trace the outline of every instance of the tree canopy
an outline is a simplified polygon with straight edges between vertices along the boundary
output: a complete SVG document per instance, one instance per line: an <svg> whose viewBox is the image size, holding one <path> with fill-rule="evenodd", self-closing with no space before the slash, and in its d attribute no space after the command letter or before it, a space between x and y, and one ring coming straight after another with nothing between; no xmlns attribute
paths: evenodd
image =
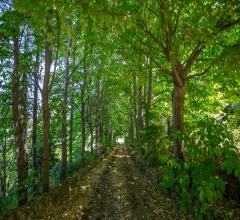
<svg viewBox="0 0 240 220"><path fill-rule="evenodd" d="M135 159L143 161L146 169L155 168L160 177L158 183L162 192L168 193L185 211L201 216L207 215L210 208L229 198L238 201L233 191L239 192L240 166L239 155L240 139L240 72L240 0L219 1L211 0L146 0L105 0L101 1L89 0L51 0L42 1L20 0L5 0L0 3L0 162L0 195L1 213L20 205L63 182L75 169L92 163L104 153L116 145L118 139L122 137Z"/></svg>

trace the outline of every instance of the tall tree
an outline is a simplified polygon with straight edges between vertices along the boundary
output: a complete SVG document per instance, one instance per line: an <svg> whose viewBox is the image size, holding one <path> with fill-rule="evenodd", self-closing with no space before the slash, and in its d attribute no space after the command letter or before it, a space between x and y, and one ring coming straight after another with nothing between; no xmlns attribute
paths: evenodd
<svg viewBox="0 0 240 220"><path fill-rule="evenodd" d="M85 97L87 79L86 64L86 55L84 55L83 68L83 75L81 87L81 120L82 138L82 153L81 151L82 162L84 163L85 152L86 144L86 130L85 107L86 102ZM85 52L86 54L86 50L85 48Z"/></svg>
<svg viewBox="0 0 240 220"><path fill-rule="evenodd" d="M64 80L64 87L63 100L62 119L62 157L61 176L61 180L64 181L66 177L67 158L67 117L68 99L69 81L71 79L69 79L70 57L71 45L72 43L70 38L68 41L66 56L66 66Z"/></svg>
<svg viewBox="0 0 240 220"><path fill-rule="evenodd" d="M15 138L16 150L18 170L18 205L22 205L27 202L27 190L26 186L27 172L26 162L27 158L26 159L25 138L25 131L24 120L25 120L23 112L21 108L22 103L21 102L21 93L19 88L20 84L19 67L19 32L18 27L14 30L13 45L13 50L14 62L13 66L12 85L12 102L13 120L15 132Z"/></svg>
<svg viewBox="0 0 240 220"><path fill-rule="evenodd" d="M70 122L69 133L69 159L70 165L73 161L73 151L72 153L73 147L73 129L74 113L74 108L73 101L74 103L73 96L73 89L72 87L74 86L71 86L71 90L70 94L71 92L70 101L70 120L69 124Z"/></svg>
<svg viewBox="0 0 240 220"><path fill-rule="evenodd" d="M49 155L50 149L49 144L50 124L50 119L49 98L49 90L50 72L52 55L51 50L51 44L49 40L48 35L51 34L51 28L49 18L47 18L46 21L46 27L47 29L45 37L45 68L43 84L42 95L43 118L43 166L42 164L43 170L43 183L42 181L43 187L43 192L45 192L49 191Z"/></svg>
<svg viewBox="0 0 240 220"><path fill-rule="evenodd" d="M147 91L147 95L146 112L146 125L149 126L150 120L150 113L152 101L152 97L153 77L152 67L151 64L152 66L151 60L149 60L148 67L148 80Z"/></svg>
<svg viewBox="0 0 240 220"><path fill-rule="evenodd" d="M36 57L35 66L33 76L34 74L34 88L33 107L32 126L32 167L34 175L32 187L33 191L33 193L36 193L37 189L37 184L36 182L38 166L37 163L37 130L38 112L38 85L39 63L40 63L39 58L39 52L37 52Z"/></svg>

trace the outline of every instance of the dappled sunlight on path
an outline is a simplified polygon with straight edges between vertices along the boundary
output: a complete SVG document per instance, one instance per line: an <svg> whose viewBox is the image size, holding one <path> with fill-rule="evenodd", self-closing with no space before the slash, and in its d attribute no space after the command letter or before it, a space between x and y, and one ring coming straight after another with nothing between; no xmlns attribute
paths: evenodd
<svg viewBox="0 0 240 220"><path fill-rule="evenodd" d="M63 193L60 200L59 200L54 203L47 200L42 200L47 207L38 211L36 205L29 205L29 212L24 211L24 209L20 209L15 213L15 217L33 219L53 219L57 220L64 219L145 219L162 219L166 220L179 219L188 219L174 209L170 200L160 195L158 190L137 170L132 159L127 150L124 146L118 146L111 152L100 162L83 178L78 181L78 182L68 186L68 190ZM15 219L12 215L9 219Z"/></svg>

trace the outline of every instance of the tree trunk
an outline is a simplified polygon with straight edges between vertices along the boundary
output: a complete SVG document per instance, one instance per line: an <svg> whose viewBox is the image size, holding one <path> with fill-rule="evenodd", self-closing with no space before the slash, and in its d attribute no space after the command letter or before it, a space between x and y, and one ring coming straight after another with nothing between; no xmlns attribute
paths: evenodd
<svg viewBox="0 0 240 220"><path fill-rule="evenodd" d="M28 91L28 74L31 74L28 72L28 68L25 62L22 74L22 79L21 86L22 84L21 93L21 107L24 120L23 122L24 130L24 145L26 156L25 154L26 160L26 167L27 171L26 173L28 176L28 166L29 168L28 160L27 141L27 132L28 114L28 99L27 95ZM24 53L28 54L29 52L29 29L27 25L27 27L26 34L24 44Z"/></svg>
<svg viewBox="0 0 240 220"><path fill-rule="evenodd" d="M61 176L61 181L64 181L66 178L67 159L67 114L68 96L69 78L69 70L70 54L71 44L71 40L69 40L68 43L66 58L66 63L65 80L64 89L63 100L62 119L62 158L61 171L60 178Z"/></svg>
<svg viewBox="0 0 240 220"><path fill-rule="evenodd" d="M113 143L112 142L112 135L113 137L112 132L113 134L112 127L112 122L110 122L110 130L109 135L110 145L111 147Z"/></svg>
<svg viewBox="0 0 240 220"><path fill-rule="evenodd" d="M2 172L3 172L1 176L1 195L4 199L6 197L7 183L7 162L6 158L7 159L6 155L7 149L7 137L6 130L4 130L4 138L2 146Z"/></svg>
<svg viewBox="0 0 240 220"><path fill-rule="evenodd" d="M167 135L169 136L171 133L172 129L171 122L171 118L169 117L167 117Z"/></svg>
<svg viewBox="0 0 240 220"><path fill-rule="evenodd" d="M91 152L93 152L94 136L94 132L92 124L92 122L90 122L90 142Z"/></svg>
<svg viewBox="0 0 240 220"><path fill-rule="evenodd" d="M34 92L33 111L33 115L32 134L32 162L33 176L33 180L32 187L33 193L36 193L37 191L37 179L36 181L37 175L37 123L38 99L38 80L39 62L39 53L37 53L36 57L36 61L34 73Z"/></svg>
<svg viewBox="0 0 240 220"><path fill-rule="evenodd" d="M100 79L97 79L97 87L96 91L97 95L96 108L96 116L95 133L95 141L97 154L100 154L100 139L99 141L100 137L100 109L99 111L100 105L100 94L99 96L100 90Z"/></svg>
<svg viewBox="0 0 240 220"><path fill-rule="evenodd" d="M184 114L183 116L184 108L185 88L185 84L181 85L174 83L173 100L172 106L173 116L173 133L177 135L177 136L174 140L173 145L173 153L176 158L182 161L184 159L183 144L181 138L179 138L178 135L182 135L184 131Z"/></svg>
<svg viewBox="0 0 240 220"><path fill-rule="evenodd" d="M20 102L19 80L19 40L17 36L15 36L14 39L14 65L13 69L12 90L12 102L13 120L15 132L15 136L16 152L17 156L18 178L18 205L22 205L27 202L27 195L26 180L27 176L26 161L26 152L24 140L25 140L24 135L25 134L24 127L24 116L22 112L21 113L20 105L19 100Z"/></svg>
<svg viewBox="0 0 240 220"><path fill-rule="evenodd" d="M42 176L43 192L45 192L49 191L49 155L50 149L49 144L50 124L50 119L49 98L49 80L50 76L51 58L51 46L46 36L45 43L45 71L43 84L42 97L43 117L43 171ZM47 20L47 25L48 31L50 34L50 26Z"/></svg>
<svg viewBox="0 0 240 220"><path fill-rule="evenodd" d="M146 113L147 109L146 111L147 107L147 85L145 82L143 85L143 90L142 105L143 106L142 109L143 109L142 112L142 118L143 128L145 127L146 123Z"/></svg>
<svg viewBox="0 0 240 220"><path fill-rule="evenodd" d="M133 106L133 100L131 96L130 97L130 105L129 120L129 136L130 144L134 143L134 121Z"/></svg>
<svg viewBox="0 0 240 220"><path fill-rule="evenodd" d="M99 130L100 142L102 145L103 141L103 129L104 131L103 126L103 113L104 115L103 111L103 109L100 114L100 121L99 119L100 123Z"/></svg>
<svg viewBox="0 0 240 220"><path fill-rule="evenodd" d="M150 67L148 73L148 80L147 95L147 100L146 115L146 125L149 126L150 120L150 114L149 116L151 108L152 96L152 80L153 76L151 66Z"/></svg>
<svg viewBox="0 0 240 220"><path fill-rule="evenodd" d="M96 121L95 134L95 144L96 146L95 147L98 155L100 153L100 149L99 136L99 128L98 121Z"/></svg>
<svg viewBox="0 0 240 220"><path fill-rule="evenodd" d="M82 139L82 150L81 154L82 158L82 162L84 163L85 154L86 140L86 128L85 111L85 93L87 80L86 65L86 54L85 56L83 66L83 83L81 89L81 121Z"/></svg>
<svg viewBox="0 0 240 220"><path fill-rule="evenodd" d="M139 127L137 113L137 88L136 75L134 72L133 83L133 88L134 98L133 102L134 108L134 116L135 122L134 120L135 124L135 135L136 133L135 145L138 146L139 142Z"/></svg>
<svg viewBox="0 0 240 220"><path fill-rule="evenodd" d="M72 89L71 92L71 98L70 103L71 107L70 112L70 122L69 137L69 162L72 163L72 155L73 139L73 118L74 120L73 116L74 118L73 111L73 88L70 89Z"/></svg>
<svg viewBox="0 0 240 220"><path fill-rule="evenodd" d="M103 142L104 134L104 125L105 127L104 122L105 110L103 101L104 97L104 85L102 82L102 85L100 89L100 93L98 94L100 94L99 103L99 110L100 108L99 115L99 128L100 144L104 143Z"/></svg>
<svg viewBox="0 0 240 220"><path fill-rule="evenodd" d="M85 150L86 140L86 136L85 119L85 82L86 84L85 80L83 80L83 84L81 90L81 123L82 139L82 146L81 153L82 161L84 164ZM85 73L83 74L85 75ZM85 76L83 77L85 78Z"/></svg>
<svg viewBox="0 0 240 220"><path fill-rule="evenodd" d="M142 105L142 85L139 85L138 88L138 124L139 130L140 132L143 128L143 119L142 114L143 116Z"/></svg>

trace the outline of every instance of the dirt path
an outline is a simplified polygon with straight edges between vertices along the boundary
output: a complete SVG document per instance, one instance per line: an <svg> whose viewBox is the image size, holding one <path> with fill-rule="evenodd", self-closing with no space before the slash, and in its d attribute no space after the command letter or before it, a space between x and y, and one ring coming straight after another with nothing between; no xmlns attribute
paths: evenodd
<svg viewBox="0 0 240 220"><path fill-rule="evenodd" d="M161 198L159 194L145 177L141 175L135 167L131 158L127 150L123 147L119 147L108 164L108 166L95 190L95 191L87 207L83 210L84 214L84 219L167 219L185 219L172 208L169 200Z"/></svg>
<svg viewBox="0 0 240 220"><path fill-rule="evenodd" d="M136 169L132 160L127 150L123 147L118 147L86 175L86 177L77 184L68 190L68 192L61 196L61 199L55 202L50 204L48 208L44 212L31 212L26 219L53 219L57 220L66 219L109 219L113 220L130 219L161 219L165 220L184 219L188 219L180 214L177 210L173 208L170 200L164 197L159 195L159 193L149 181Z"/></svg>

